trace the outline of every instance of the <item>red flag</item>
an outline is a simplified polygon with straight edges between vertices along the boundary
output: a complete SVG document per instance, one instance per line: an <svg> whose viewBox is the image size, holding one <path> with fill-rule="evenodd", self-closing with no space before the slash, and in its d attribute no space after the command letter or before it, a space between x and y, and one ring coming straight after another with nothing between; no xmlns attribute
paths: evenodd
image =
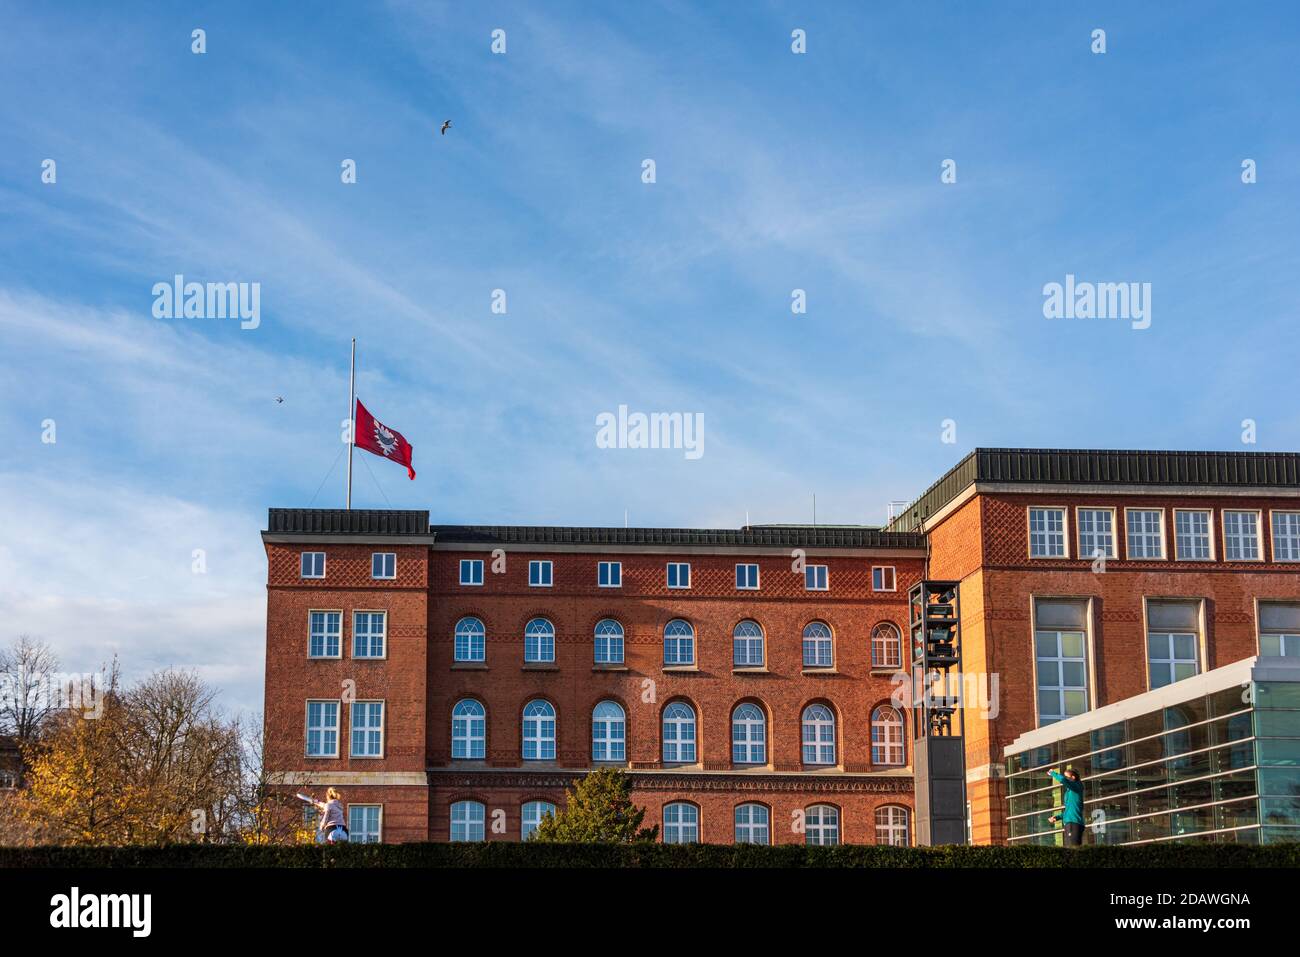
<svg viewBox="0 0 1300 957"><path fill-rule="evenodd" d="M413 480L417 475L412 467L412 446L400 433L386 427L372 416L358 398L356 405L354 444L358 447L406 466L409 478Z"/></svg>

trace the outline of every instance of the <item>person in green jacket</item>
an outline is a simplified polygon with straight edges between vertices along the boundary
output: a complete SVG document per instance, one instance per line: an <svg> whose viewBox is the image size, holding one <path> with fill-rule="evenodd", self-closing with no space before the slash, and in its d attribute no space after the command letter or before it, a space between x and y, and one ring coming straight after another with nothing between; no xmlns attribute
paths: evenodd
<svg viewBox="0 0 1300 957"><path fill-rule="evenodd" d="M1067 766L1063 774L1055 770L1048 770L1049 776L1064 789L1064 807L1059 819L1063 822L1065 841L1066 846L1082 846L1085 821L1083 806L1083 787L1078 772L1071 766Z"/></svg>

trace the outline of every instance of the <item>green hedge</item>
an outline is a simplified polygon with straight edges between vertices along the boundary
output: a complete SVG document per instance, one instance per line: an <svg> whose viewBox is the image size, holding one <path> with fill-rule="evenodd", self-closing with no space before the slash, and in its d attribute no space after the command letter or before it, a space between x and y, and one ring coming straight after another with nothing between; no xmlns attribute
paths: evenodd
<svg viewBox="0 0 1300 957"><path fill-rule="evenodd" d="M966 847L910 848L852 845L834 847L727 845L565 845L499 841L486 843L311 846L255 846L177 845L162 847L64 847L0 848L0 868L149 868L153 867L282 868L388 867L393 868L600 868L623 867L658 868L799 868L803 867L866 868L1151 868L1300 867L1300 844L1251 845L1166 843L1133 847Z"/></svg>

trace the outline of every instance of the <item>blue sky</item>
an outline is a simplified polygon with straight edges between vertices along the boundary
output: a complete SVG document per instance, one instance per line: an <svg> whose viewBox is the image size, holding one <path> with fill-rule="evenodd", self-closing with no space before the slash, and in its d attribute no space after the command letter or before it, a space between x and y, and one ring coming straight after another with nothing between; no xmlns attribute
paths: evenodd
<svg viewBox="0 0 1300 957"><path fill-rule="evenodd" d="M50 640L70 670L89 670L116 651L132 676L166 664L198 669L234 708L261 709L265 563L258 535L268 506L342 505L339 422L346 414L348 339L359 338L359 396L414 444L418 477L359 454L354 505L429 508L434 522L620 525L720 525L809 520L814 493L819 522L877 522L975 446L1300 449L1295 382L1299 93L1294 5L1005 3L378 4L307 17L288 4L0 6L0 518L0 613L8 630ZM1043 318L1043 286L1070 273L1086 281L1152 283L1152 324ZM595 416L618 408L704 413L706 454L597 448ZM180 273L191 281L260 282L262 323L152 317L152 285ZM1257 421L1258 445L1241 445L1244 418ZM807 314L791 314L791 290L806 290ZM807 31L807 54L790 52L792 29ZM492 289L506 290L507 314L490 312ZM1106 30L1107 53L1090 52L1092 29ZM357 183L340 183L342 160L356 160ZM193 29L207 31L207 53L191 53ZM206 550L207 574L191 573L194 548ZM1245 158L1256 160L1258 183L1240 182ZM44 159L57 161L57 183L40 182ZM943 160L956 161L957 183L940 183ZM506 30L507 53L489 50L495 28ZM655 159L657 182L641 182L643 159ZM57 443L41 442L43 420L56 421ZM943 420L956 421L956 443L941 442Z"/></svg>

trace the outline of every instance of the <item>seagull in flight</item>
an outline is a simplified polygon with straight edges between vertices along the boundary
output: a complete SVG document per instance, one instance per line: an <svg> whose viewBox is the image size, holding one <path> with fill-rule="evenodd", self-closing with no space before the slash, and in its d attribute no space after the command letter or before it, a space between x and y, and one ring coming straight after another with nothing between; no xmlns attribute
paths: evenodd
<svg viewBox="0 0 1300 957"><path fill-rule="evenodd" d="M445 120L440 129L440 134L444 135L451 126L451 120Z"/></svg>
<svg viewBox="0 0 1300 957"><path fill-rule="evenodd" d="M276 396L275 399L276 403L283 403L285 399L281 396Z"/></svg>

